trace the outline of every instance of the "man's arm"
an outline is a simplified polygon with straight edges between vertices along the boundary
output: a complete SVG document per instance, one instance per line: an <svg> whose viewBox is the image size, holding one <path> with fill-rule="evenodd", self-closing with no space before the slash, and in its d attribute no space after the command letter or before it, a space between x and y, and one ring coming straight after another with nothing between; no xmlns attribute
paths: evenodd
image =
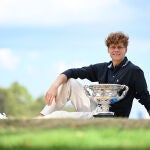
<svg viewBox="0 0 150 150"><path fill-rule="evenodd" d="M46 93L45 98L47 104L50 105L51 105L52 101L55 100L56 100L57 92L60 85L66 82L67 82L67 76L63 74L60 74L55 81L50 87Z"/></svg>
<svg viewBox="0 0 150 150"><path fill-rule="evenodd" d="M150 96L149 92L147 88L147 85L145 77L143 71L139 68L138 67L135 73L134 71L135 78L134 76L135 90L135 98L140 100L138 101L143 105L144 105L149 115L150 115Z"/></svg>

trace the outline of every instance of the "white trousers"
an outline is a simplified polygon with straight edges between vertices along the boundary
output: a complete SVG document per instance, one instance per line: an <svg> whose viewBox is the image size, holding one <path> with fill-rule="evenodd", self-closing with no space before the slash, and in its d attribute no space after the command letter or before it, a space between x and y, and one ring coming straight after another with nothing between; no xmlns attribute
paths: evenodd
<svg viewBox="0 0 150 150"><path fill-rule="evenodd" d="M56 102L53 101L51 105L46 105L40 113L45 116L45 118L63 118L67 117L72 118L84 118L89 117L92 111L96 108L97 104L96 102L91 100L86 96L83 86L76 80L71 78L66 83L61 85L58 90L58 93L56 98ZM65 105L69 100L70 100L76 111L77 112L72 112L60 111Z"/></svg>

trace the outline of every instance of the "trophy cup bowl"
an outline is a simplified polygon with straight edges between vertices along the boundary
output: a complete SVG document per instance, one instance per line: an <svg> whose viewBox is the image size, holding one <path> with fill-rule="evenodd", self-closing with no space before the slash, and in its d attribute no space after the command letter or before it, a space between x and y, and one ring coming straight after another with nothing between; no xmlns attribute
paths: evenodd
<svg viewBox="0 0 150 150"><path fill-rule="evenodd" d="M89 98L89 99L93 100L97 102L97 106L95 110L92 112L94 117L112 117L114 116L114 112L110 112L109 110L110 104L115 103L119 101L124 98L127 93L129 88L125 85L115 84L94 84L92 85L85 85L84 88L86 94Z"/></svg>

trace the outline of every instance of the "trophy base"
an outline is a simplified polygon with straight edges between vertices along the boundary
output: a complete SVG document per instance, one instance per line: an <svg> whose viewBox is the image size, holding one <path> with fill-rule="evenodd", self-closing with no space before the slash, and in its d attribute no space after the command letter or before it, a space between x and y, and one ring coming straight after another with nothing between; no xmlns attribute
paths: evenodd
<svg viewBox="0 0 150 150"><path fill-rule="evenodd" d="M94 114L93 117L114 117L114 112L99 112L101 113Z"/></svg>

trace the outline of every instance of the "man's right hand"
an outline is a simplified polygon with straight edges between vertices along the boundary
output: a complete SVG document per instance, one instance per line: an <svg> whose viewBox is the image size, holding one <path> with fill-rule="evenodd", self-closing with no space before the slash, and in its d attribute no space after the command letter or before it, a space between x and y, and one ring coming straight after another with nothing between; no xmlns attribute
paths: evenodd
<svg viewBox="0 0 150 150"><path fill-rule="evenodd" d="M47 92L46 93L45 98L47 105L51 105L53 100L57 101L56 100L57 92L58 89L52 86L51 86Z"/></svg>
<svg viewBox="0 0 150 150"><path fill-rule="evenodd" d="M47 105L51 105L53 100L57 101L56 100L57 94L59 86L64 83L67 82L67 76L63 74L60 74L57 78L56 80L49 89L46 93L45 98Z"/></svg>

